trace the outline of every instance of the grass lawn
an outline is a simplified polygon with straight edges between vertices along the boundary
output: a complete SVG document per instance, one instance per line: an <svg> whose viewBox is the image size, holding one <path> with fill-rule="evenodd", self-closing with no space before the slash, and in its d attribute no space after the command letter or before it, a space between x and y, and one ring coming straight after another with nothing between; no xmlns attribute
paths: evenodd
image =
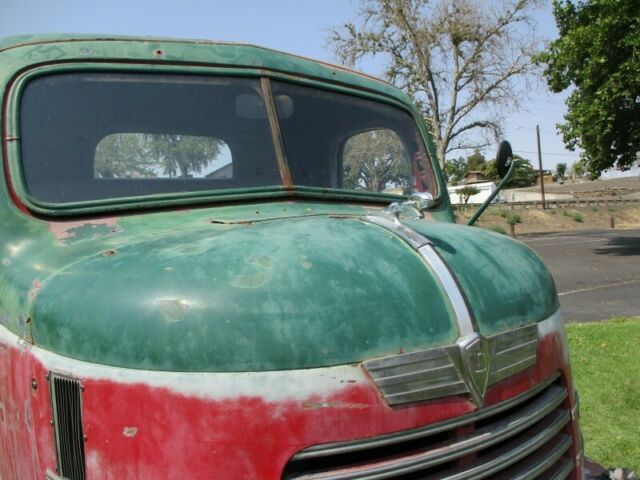
<svg viewBox="0 0 640 480"><path fill-rule="evenodd" d="M640 316L631 318L615 318L608 321L567 325L574 379L580 395L581 405L581 427L584 435L586 455L606 467L626 467L640 472Z"/></svg>

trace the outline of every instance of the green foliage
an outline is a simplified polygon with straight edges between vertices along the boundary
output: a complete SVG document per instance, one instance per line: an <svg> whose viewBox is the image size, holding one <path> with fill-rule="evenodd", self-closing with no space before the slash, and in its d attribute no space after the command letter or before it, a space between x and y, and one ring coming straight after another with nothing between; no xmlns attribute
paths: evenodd
<svg viewBox="0 0 640 480"><path fill-rule="evenodd" d="M446 160L444 167L444 172L447 179L451 185L457 185L461 181L468 170L468 166L466 161L462 156L457 159L451 160Z"/></svg>
<svg viewBox="0 0 640 480"><path fill-rule="evenodd" d="M488 228L496 233L505 234L507 233L505 229L505 228L500 225L492 225Z"/></svg>
<svg viewBox="0 0 640 480"><path fill-rule="evenodd" d="M535 171L530 161L522 158L514 154L513 161L515 164L515 170L511 179L508 183L506 187L516 188L527 187L535 184L535 177L536 179Z"/></svg>
<svg viewBox="0 0 640 480"><path fill-rule="evenodd" d="M565 209L563 211L563 216L569 216L569 212Z"/></svg>
<svg viewBox="0 0 640 480"><path fill-rule="evenodd" d="M399 188L404 190L408 188L411 175L409 169L410 168L405 149L397 135L392 130L382 129L365 132L351 137L345 145L343 158L344 178L343 182L344 188L356 190L363 190L375 192L381 192L389 188Z"/></svg>
<svg viewBox="0 0 640 480"><path fill-rule="evenodd" d="M521 188L531 186L535 184L536 172L532 165L531 161L523 158L517 155L513 155L513 161L515 164L515 170L511 179L506 185L506 188ZM496 181L500 179L497 172L497 169L495 160L491 160L486 162L483 168L483 174L489 179Z"/></svg>
<svg viewBox="0 0 640 480"><path fill-rule="evenodd" d="M513 225L517 224L522 223L521 216L518 214L513 213L509 215L506 220L509 225Z"/></svg>
<svg viewBox="0 0 640 480"><path fill-rule="evenodd" d="M567 170L567 164L565 163L558 163L556 166L556 171L557 177L561 179L565 177Z"/></svg>
<svg viewBox="0 0 640 480"><path fill-rule="evenodd" d="M499 214L502 218L506 218L508 214L508 211L503 209L502 208L499 212Z"/></svg>
<svg viewBox="0 0 640 480"><path fill-rule="evenodd" d="M584 218L582 214L577 212L572 215L572 219L576 222L581 223L584 221Z"/></svg>
<svg viewBox="0 0 640 480"><path fill-rule="evenodd" d="M568 111L564 124L558 126L569 149L581 148L585 153L588 170L596 175L615 164L622 168L630 167L638 158L640 147L640 27L637 0L592 0L576 2L572 0L554 0L553 4L556 21L560 34L559 38L549 44L547 51L538 57L538 61L545 65L545 76L552 91L560 92L569 88L573 90L567 101Z"/></svg>
<svg viewBox="0 0 640 480"><path fill-rule="evenodd" d="M486 164L486 161L484 156L477 148L473 154L468 157L466 162L469 171L483 171Z"/></svg>
<svg viewBox="0 0 640 480"><path fill-rule="evenodd" d="M460 188L456 192L460 197L465 205L467 204L471 196L478 194L481 191L476 187L472 185L471 185Z"/></svg>
<svg viewBox="0 0 640 480"><path fill-rule="evenodd" d="M608 207L608 210L609 212L614 213L615 211L615 209L610 207L609 209Z"/></svg>
<svg viewBox="0 0 640 480"><path fill-rule="evenodd" d="M594 206L593 208L592 206L590 210L593 212L598 212L598 207Z"/></svg>
<svg viewBox="0 0 640 480"><path fill-rule="evenodd" d="M585 440L586 455L607 466L622 466L640 471L640 442L638 442L638 419L640 415L640 375L638 375L638 338L640 338L640 317L622 319L612 319L600 322L567 325L573 375L576 386L580 394L581 406L580 424Z"/></svg>

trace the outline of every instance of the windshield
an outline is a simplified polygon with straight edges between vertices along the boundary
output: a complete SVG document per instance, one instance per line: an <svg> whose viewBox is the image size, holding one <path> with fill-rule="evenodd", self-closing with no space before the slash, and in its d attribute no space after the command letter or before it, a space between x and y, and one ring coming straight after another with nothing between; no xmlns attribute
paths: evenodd
<svg viewBox="0 0 640 480"><path fill-rule="evenodd" d="M151 74L72 73L41 77L28 83L21 100L21 150L24 182L27 190L37 200L60 204L74 202L144 196L158 194L286 186L282 179L290 179L294 186L403 194L413 191L435 191L435 181L424 145L411 117L399 109L363 98L280 82L273 82L265 89L265 80L245 78ZM281 139L284 149L273 148Z"/></svg>

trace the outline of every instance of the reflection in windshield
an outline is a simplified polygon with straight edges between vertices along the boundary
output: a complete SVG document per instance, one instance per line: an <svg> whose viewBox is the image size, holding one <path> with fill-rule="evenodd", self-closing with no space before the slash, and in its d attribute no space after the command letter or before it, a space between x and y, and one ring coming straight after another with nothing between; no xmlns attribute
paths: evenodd
<svg viewBox="0 0 640 480"><path fill-rule="evenodd" d="M401 108L360 96L267 79L165 74L102 73L67 73L40 77L28 83L21 99L21 153L25 186L33 198L56 204L173 193L222 191L266 187L283 189L285 178L296 187L315 187L355 192L405 194L415 191L428 191L435 195L435 180L426 149L412 117ZM268 115L265 97L272 95L276 115ZM274 144L281 141L284 148L277 153Z"/></svg>

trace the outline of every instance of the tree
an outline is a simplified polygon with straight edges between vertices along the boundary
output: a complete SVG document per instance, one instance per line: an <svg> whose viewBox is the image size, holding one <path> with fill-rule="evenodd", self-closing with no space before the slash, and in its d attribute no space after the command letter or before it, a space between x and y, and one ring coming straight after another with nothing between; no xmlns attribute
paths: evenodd
<svg viewBox="0 0 640 480"><path fill-rule="evenodd" d="M568 111L564 124L559 125L565 144L572 150L579 148L584 151L588 170L597 176L603 170L615 165L622 169L630 167L638 158L640 146L640 19L637 0L584 0L577 3L571 0L554 0L553 5L555 18L560 35L538 59L545 67L544 74L551 90L557 93L572 87L572 92L567 101Z"/></svg>
<svg viewBox="0 0 640 480"><path fill-rule="evenodd" d="M407 156L401 141L393 131L386 129L365 132L350 138L345 145L343 157L344 178L343 183L344 188L380 192L390 188L408 189L411 176Z"/></svg>
<svg viewBox="0 0 640 480"><path fill-rule="evenodd" d="M571 169L573 177L576 178L576 177L581 178L585 173L585 161L583 160L578 160L573 164Z"/></svg>
<svg viewBox="0 0 640 480"><path fill-rule="evenodd" d="M511 188L524 188L535 184L536 172L530 160L514 155L513 158L513 162L515 163L514 172L511 178L504 187ZM483 173L486 177L497 182L500 178L498 174L495 160L490 160L483 169Z"/></svg>
<svg viewBox="0 0 640 480"><path fill-rule="evenodd" d="M567 169L567 164L565 163L558 163L556 166L556 173L558 178L561 179L565 177Z"/></svg>
<svg viewBox="0 0 640 480"><path fill-rule="evenodd" d="M440 163L443 168L446 154L454 150L487 145L500 135L500 109L506 106L512 108L517 106L522 82L517 82L533 70L532 59L537 50L532 31L531 12L537 0L506 0L502 2L480 2L472 0L360 0L359 23L346 23L332 32L329 40L339 61L353 67L360 59L381 55L385 65L383 74L387 79L407 92L418 105L435 140ZM473 133L481 133L485 138L479 141Z"/></svg>
<svg viewBox="0 0 640 480"><path fill-rule="evenodd" d="M468 170L467 162L464 157L460 157L456 160L446 160L444 167L444 172L447 179L451 185L457 185L461 181Z"/></svg>
<svg viewBox="0 0 640 480"><path fill-rule="evenodd" d="M470 185L458 189L456 192L463 201L464 205L467 205L469 200L472 196L477 194L481 192L480 191L477 187Z"/></svg>
<svg viewBox="0 0 640 480"><path fill-rule="evenodd" d="M473 154L467 158L467 165L469 171L481 171L485 168L486 162L484 155L476 148Z"/></svg>

